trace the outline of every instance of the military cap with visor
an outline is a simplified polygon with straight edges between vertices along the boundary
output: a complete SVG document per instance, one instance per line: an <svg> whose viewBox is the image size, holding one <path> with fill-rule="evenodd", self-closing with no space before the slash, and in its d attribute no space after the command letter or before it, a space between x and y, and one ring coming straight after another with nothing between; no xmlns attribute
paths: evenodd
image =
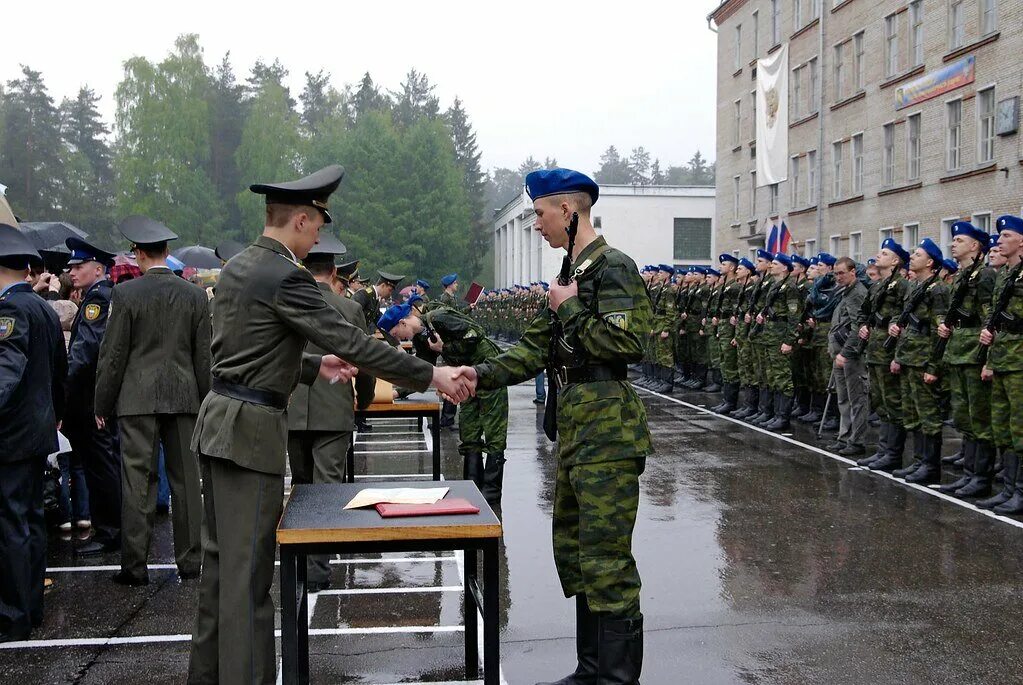
<svg viewBox="0 0 1023 685"><path fill-rule="evenodd" d="M307 256L303 261L309 263L334 263L335 256L344 255L347 251L346 246L338 239L329 233L325 232L321 232L318 241L310 250Z"/></svg>
<svg viewBox="0 0 1023 685"><path fill-rule="evenodd" d="M66 239L65 243L67 247L71 252L70 258L67 263L69 267L90 261L94 261L108 267L113 265L115 255L97 247L77 236L73 236Z"/></svg>
<svg viewBox="0 0 1023 685"><path fill-rule="evenodd" d="M382 271L378 271L378 283L387 283L396 287L405 279L405 275L397 275Z"/></svg>
<svg viewBox="0 0 1023 685"><path fill-rule="evenodd" d="M119 232L135 246L146 246L155 245L178 239L177 235L161 222L139 215L133 215L122 220L118 226Z"/></svg>
<svg viewBox="0 0 1023 685"><path fill-rule="evenodd" d="M266 204L280 204L315 207L323 215L325 223L332 223L332 218L329 212L328 198L337 189L344 175L344 169L339 165L331 165L298 180L286 182L252 184L249 188L251 192L265 196Z"/></svg>

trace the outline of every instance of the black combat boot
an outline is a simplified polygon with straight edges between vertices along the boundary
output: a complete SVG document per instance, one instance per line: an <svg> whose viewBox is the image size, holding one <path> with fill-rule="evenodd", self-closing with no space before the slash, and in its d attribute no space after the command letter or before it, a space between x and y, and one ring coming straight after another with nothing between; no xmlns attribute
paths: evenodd
<svg viewBox="0 0 1023 685"><path fill-rule="evenodd" d="M822 415L826 394L812 393L810 401L810 406L808 412L798 417L797 420L802 423L817 424L819 423Z"/></svg>
<svg viewBox="0 0 1023 685"><path fill-rule="evenodd" d="M702 391L706 393L716 393L722 391L722 384L720 370L718 369L711 369L710 374L710 380L708 384L702 388Z"/></svg>
<svg viewBox="0 0 1023 685"><path fill-rule="evenodd" d="M780 391L775 391L774 414L774 419L762 427L765 429L773 432L782 431L787 431L791 429L790 416L792 411L793 397L786 395Z"/></svg>
<svg viewBox="0 0 1023 685"><path fill-rule="evenodd" d="M738 405L739 389L739 384L735 382L726 382L723 387L723 400L721 404L717 405L713 410L717 413L727 415L734 411Z"/></svg>
<svg viewBox="0 0 1023 685"><path fill-rule="evenodd" d="M1010 471L1006 471L1005 478L1006 484L1011 483L1011 497L1003 503L998 505L993 508L994 513L1001 515L1013 515L1023 513L1023 469L1020 468L1020 460L1018 455L1012 452L1016 466L1015 473L1015 477L1013 478ZM1008 459L1009 453L1008 451L1003 457L1003 461Z"/></svg>
<svg viewBox="0 0 1023 685"><path fill-rule="evenodd" d="M975 441L974 446L975 454L972 478L969 483L955 492L955 496L964 498L983 497L991 493L994 469L994 460L995 452L993 444L989 441Z"/></svg>
<svg viewBox="0 0 1023 685"><path fill-rule="evenodd" d="M499 505L501 501L503 482L504 467L506 462L503 452L496 452L487 456L486 464L482 478L482 485L480 489L487 502L492 505Z"/></svg>
<svg viewBox="0 0 1023 685"><path fill-rule="evenodd" d="M867 465L869 469L889 472L900 467L903 461L907 432L903 426L895 424L890 424L886 454L880 459L874 461ZM914 445L922 449L922 434L919 440L914 439Z"/></svg>
<svg viewBox="0 0 1023 685"><path fill-rule="evenodd" d="M773 390L762 386L759 391L758 409L758 413L747 420L754 425L758 426L763 423L767 423L773 420Z"/></svg>
<svg viewBox="0 0 1023 685"><path fill-rule="evenodd" d="M965 450L964 452L965 440L960 446L958 451L954 454L943 457L941 461L943 466L953 467L958 460L963 459L965 464Z"/></svg>
<svg viewBox="0 0 1023 685"><path fill-rule="evenodd" d="M662 393L667 394L672 394L674 391L674 375L673 370L670 366L662 367L661 376L663 388Z"/></svg>
<svg viewBox="0 0 1023 685"><path fill-rule="evenodd" d="M952 482L944 485L938 488L939 492L947 494L951 494L964 487L970 483L974 474L974 463L977 450L977 445L973 441L964 438L961 445L960 450L964 459L964 475ZM941 460L944 466L946 457Z"/></svg>
<svg viewBox="0 0 1023 685"><path fill-rule="evenodd" d="M1014 492L1015 482L1015 475L1019 466L1019 457L1013 450L1005 450L1002 455L1002 487L1000 491L993 496L975 503L978 508L990 509L1003 504L1010 500Z"/></svg>
<svg viewBox="0 0 1023 685"><path fill-rule="evenodd" d="M905 477L907 483L926 485L940 482L941 476L941 455L942 433L925 436L925 447L922 465L913 472Z"/></svg>
<svg viewBox="0 0 1023 685"><path fill-rule="evenodd" d="M686 379L684 369L682 364L676 364L674 369L673 380L673 385L681 385Z"/></svg>
<svg viewBox="0 0 1023 685"><path fill-rule="evenodd" d="M482 492L483 484L484 465L482 452L476 451L470 451L463 454L463 480L472 480Z"/></svg>
<svg viewBox="0 0 1023 685"><path fill-rule="evenodd" d="M877 445L874 453L857 460L857 465L866 467L874 461L882 459L887 451L888 440L891 428L891 424L882 421L879 425Z"/></svg>
<svg viewBox="0 0 1023 685"><path fill-rule="evenodd" d="M791 414L791 418L797 419L801 416L806 415L810 410L810 406L812 395L807 388L800 388L795 391L795 397Z"/></svg>
<svg viewBox="0 0 1023 685"><path fill-rule="evenodd" d="M557 681L541 683L536 685L597 685L599 627L598 617L590 611L584 593L576 595L576 637L577 667L575 672Z"/></svg>
<svg viewBox="0 0 1023 685"><path fill-rule="evenodd" d="M756 393L756 388L753 386L745 386L740 394L740 400L739 405L736 410L731 413L731 417L742 420L749 416L752 410L751 403L751 399Z"/></svg>
<svg viewBox="0 0 1023 685"><path fill-rule="evenodd" d="M706 378L706 366L702 364L694 364L691 378L685 385L688 389L695 390L702 388Z"/></svg>
<svg viewBox="0 0 1023 685"><path fill-rule="evenodd" d="M639 685L643 658L643 617L628 619L612 618L608 616L601 616L599 620L598 669L597 685Z"/></svg>

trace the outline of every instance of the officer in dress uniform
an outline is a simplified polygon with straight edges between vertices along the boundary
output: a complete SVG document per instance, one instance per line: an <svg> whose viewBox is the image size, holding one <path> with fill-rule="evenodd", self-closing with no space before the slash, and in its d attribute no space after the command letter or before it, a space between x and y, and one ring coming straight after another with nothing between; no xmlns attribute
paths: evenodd
<svg viewBox="0 0 1023 685"><path fill-rule="evenodd" d="M173 503L172 516L176 565L181 579L198 578L201 559L201 527L202 505L198 463L189 446L199 406L209 389L210 367L210 320L208 299L204 289L176 276L168 266L169 242L179 237L160 222L141 216L131 216L120 223L119 230L130 243L143 275L114 287L107 329L100 348L97 375L95 412L99 423L117 421L122 452L122 504L121 569L112 579L119 584L133 586L148 584L147 562L156 507L156 475L161 443Z"/></svg>
<svg viewBox="0 0 1023 685"><path fill-rule="evenodd" d="M97 425L95 408L95 387L100 345L107 326L113 285L107 276L107 270L113 263L113 254L102 250L77 237L70 237L65 242L72 255L68 262L72 284L82 292L82 301L72 325L68 354L68 371L65 383L66 409L63 428L73 450L82 460L90 498L91 517L95 534L88 543L75 549L79 556L93 556L118 550L121 544L121 458L116 423Z"/></svg>
<svg viewBox="0 0 1023 685"><path fill-rule="evenodd" d="M573 213L578 213L578 231L572 256L572 279L568 285L551 284L547 307L530 322L519 344L494 358L461 370L468 378L478 378L478 389L495 389L529 380L548 365L556 372L554 390L547 395L559 428L557 476L553 518L555 560L565 596L577 598L577 671L557 683L639 683L643 649L643 618L640 609L640 576L630 547L639 501L639 479L652 448L644 406L627 380L627 365L642 360L644 340L652 325L652 308L634 261L596 234L590 222L590 209L600 193L597 184L583 174L563 168L531 172L524 180L536 212L536 228L554 249L569 247L568 228Z"/></svg>
<svg viewBox="0 0 1023 685"><path fill-rule="evenodd" d="M371 335L376 331L376 322L380 315L380 306L389 306L394 292L400 283L404 280L405 276L393 274L378 270L378 280L376 286L367 286L353 295L353 300L363 309L366 332Z"/></svg>
<svg viewBox="0 0 1023 685"><path fill-rule="evenodd" d="M313 276L299 262L317 242L321 226L331 221L326 200L342 181L343 169L335 164L294 182L250 185L250 191L265 196L267 207L263 236L230 260L221 272L213 318L211 391L201 405L191 446L199 455L204 487L203 550L202 575L189 669L189 683L271 683L275 681L274 607L270 592L274 574L275 529L282 512L287 433L286 411L290 394L300 381L309 384L319 375L333 381L348 381L357 366L372 374L421 391L433 384L458 402L466 398L471 383L367 336L327 303ZM302 354L308 340L332 354Z"/></svg>
<svg viewBox="0 0 1023 685"><path fill-rule="evenodd" d="M345 478L346 453L351 443L355 424L354 414L355 398L352 381L333 383L318 377L311 385L299 384L291 395L288 411L288 453L293 485L309 483L343 483ZM330 234L321 231L319 243L312 248L303 263L315 280L327 304L334 308L351 324L360 327L363 316L361 308L351 299L337 294L331 287L337 273L334 257L346 253L346 247ZM308 557L307 586L311 593L330 588L329 555L312 555ZM373 385L371 376L364 374L354 379L361 397L368 397L368 402L372 401ZM310 342L305 351L312 354L326 354L325 350ZM370 379L369 388L365 387L364 379Z"/></svg>
<svg viewBox="0 0 1023 685"><path fill-rule="evenodd" d="M67 363L63 336L57 315L47 302L37 295L27 281L30 261L41 261L39 254L19 231L10 225L0 224L0 592L0 642L29 639L32 628L42 624L46 543L46 531L43 500L43 478L47 455L57 451L57 425L61 418L64 405L63 381Z"/></svg>

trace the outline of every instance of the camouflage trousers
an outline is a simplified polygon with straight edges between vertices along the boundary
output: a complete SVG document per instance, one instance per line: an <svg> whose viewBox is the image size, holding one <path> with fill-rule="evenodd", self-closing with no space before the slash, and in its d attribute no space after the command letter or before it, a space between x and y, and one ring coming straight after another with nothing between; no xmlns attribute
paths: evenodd
<svg viewBox="0 0 1023 685"><path fill-rule="evenodd" d="M786 355L781 352L780 343L764 346L767 382L768 387L787 396L792 396L794 392L793 367L793 359L794 351Z"/></svg>
<svg viewBox="0 0 1023 685"><path fill-rule="evenodd" d="M740 366L738 348L731 344L733 337L732 332L730 328L720 328L717 341L720 352L720 367L724 381L730 383L740 382Z"/></svg>
<svg viewBox="0 0 1023 685"><path fill-rule="evenodd" d="M687 327L686 337L689 347L690 362L694 364L703 365L708 365L708 354L707 337L699 335L699 327Z"/></svg>
<svg viewBox="0 0 1023 685"><path fill-rule="evenodd" d="M814 349L807 343L796 345L791 355L792 379L794 388L799 389L811 389L813 378Z"/></svg>
<svg viewBox="0 0 1023 685"><path fill-rule="evenodd" d="M819 346L815 343L810 349L811 353L811 357L808 363L810 368L810 387L812 392L822 394L826 393L831 376L833 365L833 359L829 353L826 344L823 346Z"/></svg>
<svg viewBox="0 0 1023 685"><path fill-rule="evenodd" d="M996 446L1003 448L1011 448L1019 454L1023 454L1023 371L997 372L993 376L991 403L993 436Z"/></svg>
<svg viewBox="0 0 1023 685"><path fill-rule="evenodd" d="M709 332L707 337L708 357L708 363L711 368L716 369L720 369L721 365L721 350L717 335L718 325L709 324L706 330Z"/></svg>
<svg viewBox="0 0 1023 685"><path fill-rule="evenodd" d="M770 384L768 370L768 346L762 343L759 337L750 342L754 350L754 356L756 380L755 384L762 388L769 388Z"/></svg>
<svg viewBox="0 0 1023 685"><path fill-rule="evenodd" d="M955 426L962 434L964 438L988 442L992 441L992 384L981 380L981 365L951 365L947 367L951 395L952 413Z"/></svg>
<svg viewBox="0 0 1023 685"><path fill-rule="evenodd" d="M662 338L660 333L656 333L652 338L652 349L653 347L652 361L656 364L665 367L672 367L674 362L673 347L673 339L669 332L668 338Z"/></svg>
<svg viewBox="0 0 1023 685"><path fill-rule="evenodd" d="M756 375L755 353L752 344L743 336L738 331L736 337L737 343L736 352L738 364L739 376L739 380L742 385L752 386L757 384Z"/></svg>
<svg viewBox="0 0 1023 685"><path fill-rule="evenodd" d="M898 426L903 426L903 394L900 376L891 374L888 365L872 364L868 366L869 385L871 406L882 422L891 423Z"/></svg>
<svg viewBox="0 0 1023 685"><path fill-rule="evenodd" d="M925 435L933 435L940 434L942 430L941 395L941 387L939 382L928 384L924 382L924 369L920 367L911 367L903 366L899 375L902 394L902 420L906 431L920 431Z"/></svg>
<svg viewBox="0 0 1023 685"><path fill-rule="evenodd" d="M639 502L639 477L644 470L645 458L578 465L567 468L558 463L553 518L553 547L555 563L566 598L584 592L591 609L597 612L607 612L622 618L634 618L640 616L640 598L641 580L632 551L632 538Z"/></svg>
<svg viewBox="0 0 1023 685"><path fill-rule="evenodd" d="M479 391L476 396L462 403L459 410L459 453L463 455L472 452L485 453L489 455L504 453L506 449L509 405L507 388L501 388L497 390Z"/></svg>

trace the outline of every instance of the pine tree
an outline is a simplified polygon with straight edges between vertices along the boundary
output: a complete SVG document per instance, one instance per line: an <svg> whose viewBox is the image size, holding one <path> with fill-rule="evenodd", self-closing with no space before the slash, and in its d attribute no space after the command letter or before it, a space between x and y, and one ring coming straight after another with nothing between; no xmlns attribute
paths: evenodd
<svg viewBox="0 0 1023 685"><path fill-rule="evenodd" d="M428 77L412 68L406 76L405 80L400 87L400 91L391 93L394 103L393 116L397 125L401 127L409 127L421 119L436 119L439 114L439 101L433 93L435 87L430 83Z"/></svg>
<svg viewBox="0 0 1023 685"><path fill-rule="evenodd" d="M242 237L236 194L242 186L235 157L238 148L245 119L245 107L242 101L244 87L237 82L228 51L214 71L208 99L209 103L211 132L210 137L210 159L208 171L224 211L228 236L238 238Z"/></svg>
<svg viewBox="0 0 1023 685"><path fill-rule="evenodd" d="M352 99L353 116L357 119L368 112L379 111L389 111L392 104L387 96L379 91L368 72L366 72L360 82L359 86Z"/></svg>
<svg viewBox="0 0 1023 685"><path fill-rule="evenodd" d="M661 170L659 159L655 158L650 168L650 185L665 185L665 177Z"/></svg>
<svg viewBox="0 0 1023 685"><path fill-rule="evenodd" d="M480 165L481 153L478 148L477 139L461 100L456 97L446 114L446 119L451 132L456 162L461 170L463 177L462 186L472 206L472 218L468 243L469 271L476 276L479 272L485 255L492 243L489 218L486 211L486 175L482 173Z"/></svg>
<svg viewBox="0 0 1023 685"><path fill-rule="evenodd" d="M650 153L641 146L633 149L628 161L629 183L636 185L649 185Z"/></svg>
<svg viewBox="0 0 1023 685"><path fill-rule="evenodd" d="M89 233L113 239L111 228L115 220L114 210L112 155L106 138L110 131L102 120L97 106L101 98L88 87L82 87L74 100L65 99L60 106L61 134L64 147L63 155L65 167L62 176L60 199L60 216Z"/></svg>
<svg viewBox="0 0 1023 685"><path fill-rule="evenodd" d="M330 74L321 70L314 74L310 72L305 73L306 84L299 98L302 105L301 122L306 135L313 137L318 133L321 126L331 118L341 116L347 120L347 115L344 110L348 104L342 95L330 85Z"/></svg>
<svg viewBox="0 0 1023 685"><path fill-rule="evenodd" d="M601 166L594 174L594 180L599 183L610 184L626 184L631 182L631 174L629 166L629 160L621 157L616 148L612 145L600 156Z"/></svg>

